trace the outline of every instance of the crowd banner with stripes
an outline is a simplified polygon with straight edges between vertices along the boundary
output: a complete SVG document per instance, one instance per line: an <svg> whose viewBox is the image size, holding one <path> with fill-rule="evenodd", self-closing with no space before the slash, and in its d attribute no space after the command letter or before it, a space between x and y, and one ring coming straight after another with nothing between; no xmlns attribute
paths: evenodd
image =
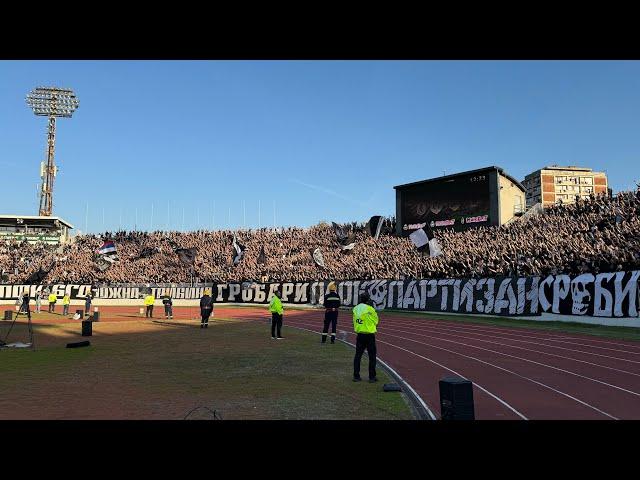
<svg viewBox="0 0 640 480"><path fill-rule="evenodd" d="M640 301L639 271L600 273L585 273L577 276L555 275L544 277L507 277L452 279L352 280L336 281L338 294L344 306L356 306L360 293L368 293L376 309L383 309L514 316L533 316L548 313L582 316L609 317L638 317ZM254 282L232 283L207 283L194 286L179 284L138 284L116 285L61 284L39 285L0 285L0 300L17 300L27 288L32 298L39 291L47 289L61 298L67 293L73 299L82 299L90 292L95 299L140 299L150 291L158 299L168 290L174 299L200 299L206 288L210 289L215 303L268 303L276 290L281 287L283 303L292 304L322 304L330 280L308 282L258 283Z"/></svg>

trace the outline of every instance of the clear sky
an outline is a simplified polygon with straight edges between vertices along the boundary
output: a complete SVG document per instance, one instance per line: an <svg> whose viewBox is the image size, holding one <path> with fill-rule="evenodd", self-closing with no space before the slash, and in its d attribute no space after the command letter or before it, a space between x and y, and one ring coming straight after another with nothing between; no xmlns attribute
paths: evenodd
<svg viewBox="0 0 640 480"><path fill-rule="evenodd" d="M45 157L47 119L35 116L25 103L25 95L38 85L73 88L81 103L72 119L59 119L55 157L59 170L54 193L54 212L84 231L88 205L88 232L135 227L144 229L178 229L190 229L273 225L275 200L277 226L308 226L321 221L364 221L374 214L395 214L395 185L492 165L500 166L517 179L548 164L577 165L606 171L613 191L633 188L640 177L640 62L592 61L175 61L0 61L0 213L34 215L38 212L39 164Z"/></svg>

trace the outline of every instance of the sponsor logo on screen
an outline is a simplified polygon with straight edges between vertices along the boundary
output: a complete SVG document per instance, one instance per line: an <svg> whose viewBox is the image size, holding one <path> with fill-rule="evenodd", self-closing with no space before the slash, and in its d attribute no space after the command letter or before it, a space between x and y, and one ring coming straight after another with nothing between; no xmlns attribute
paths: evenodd
<svg viewBox="0 0 640 480"><path fill-rule="evenodd" d="M484 222L488 221L488 215L479 215L481 216L467 217L465 218L467 219L463 219L463 223L475 223Z"/></svg>
<svg viewBox="0 0 640 480"><path fill-rule="evenodd" d="M424 223L410 224L404 224L403 226L403 230L407 230L411 229L412 230L416 230L422 228L426 225L426 222L422 222Z"/></svg>
<svg viewBox="0 0 640 480"><path fill-rule="evenodd" d="M431 223L431 227L451 226L455 224L455 219L447 219L445 220L432 221Z"/></svg>

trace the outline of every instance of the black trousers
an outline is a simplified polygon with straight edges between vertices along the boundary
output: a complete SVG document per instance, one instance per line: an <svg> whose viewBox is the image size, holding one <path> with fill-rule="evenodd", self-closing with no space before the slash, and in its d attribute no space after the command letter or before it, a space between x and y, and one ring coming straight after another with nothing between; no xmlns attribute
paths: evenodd
<svg viewBox="0 0 640 480"><path fill-rule="evenodd" d="M146 310L146 317L149 318L153 318L153 306L155 305L147 305Z"/></svg>
<svg viewBox="0 0 640 480"><path fill-rule="evenodd" d="M354 378L360 378L360 365L362 356L366 348L369 359L369 366L368 370L370 379L376 378L376 353L375 334L370 334L358 333L356 341L356 351L354 359Z"/></svg>
<svg viewBox="0 0 640 480"><path fill-rule="evenodd" d="M332 329L331 338L331 343L335 343L336 329L337 327L338 311L325 311L324 325L322 335L322 343L326 343L326 339L329 329L330 324Z"/></svg>
<svg viewBox="0 0 640 480"><path fill-rule="evenodd" d="M212 309L210 308L208 309L201 309L201 324L206 324L208 325L209 318L212 312Z"/></svg>
<svg viewBox="0 0 640 480"><path fill-rule="evenodd" d="M169 317L170 315L172 318L172 306L167 304L164 305L165 311L165 316Z"/></svg>
<svg viewBox="0 0 640 480"><path fill-rule="evenodd" d="M53 303L49 303L49 310L47 311L54 313L55 313L55 303L51 302Z"/></svg>
<svg viewBox="0 0 640 480"><path fill-rule="evenodd" d="M283 316L280 314L273 312L272 315L271 332L271 336L280 338L281 336L281 331L283 320ZM277 336L276 333L276 329L277 331Z"/></svg>

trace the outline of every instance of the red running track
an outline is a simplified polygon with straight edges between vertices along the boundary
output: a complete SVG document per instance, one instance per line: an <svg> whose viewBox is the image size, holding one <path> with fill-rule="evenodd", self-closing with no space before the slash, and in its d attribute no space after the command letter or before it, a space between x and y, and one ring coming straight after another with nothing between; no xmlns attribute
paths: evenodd
<svg viewBox="0 0 640 480"><path fill-rule="evenodd" d="M439 416L439 401L438 380L454 374L473 381L476 419L640 419L640 342L627 341L530 329L502 327L437 320L382 312L376 338L379 357L397 371L418 393L429 406L435 415ZM289 325L321 333L323 322L323 310L290 310L285 312L283 333ZM268 321L266 308L216 308L216 316ZM355 343L350 313L340 311L338 330L348 331L348 342ZM362 367L366 370L366 358Z"/></svg>

